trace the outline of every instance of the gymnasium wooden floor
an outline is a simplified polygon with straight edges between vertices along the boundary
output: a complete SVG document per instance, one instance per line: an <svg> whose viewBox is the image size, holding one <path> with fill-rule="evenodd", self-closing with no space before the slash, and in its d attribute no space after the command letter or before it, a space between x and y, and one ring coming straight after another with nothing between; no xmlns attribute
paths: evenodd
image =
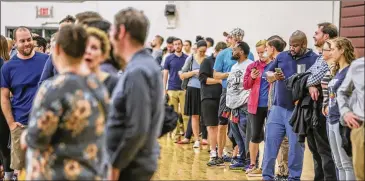
<svg viewBox="0 0 365 181"><path fill-rule="evenodd" d="M261 177L247 177L243 171L231 171L228 167L229 163L227 163L225 167L207 167L206 164L209 158L208 146L204 146L199 149L193 149L192 146L194 144L182 145L174 144L171 138L167 137L163 137L159 140L161 147L161 157L159 161L159 167L152 180L261 180ZM301 180L313 180L314 173L313 166L312 156L308 148L306 146L304 161L304 167ZM263 142L260 146L260 150L263 150ZM262 155L260 156L260 160L262 159ZM260 151L261 154L263 153L263 151Z"/></svg>

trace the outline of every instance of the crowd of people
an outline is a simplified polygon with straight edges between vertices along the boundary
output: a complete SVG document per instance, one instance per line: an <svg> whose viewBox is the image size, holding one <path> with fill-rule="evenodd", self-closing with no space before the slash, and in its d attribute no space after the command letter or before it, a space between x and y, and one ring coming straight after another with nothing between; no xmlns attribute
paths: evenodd
<svg viewBox="0 0 365 181"><path fill-rule="evenodd" d="M163 36L157 34L151 42L146 42L150 22L143 12L133 8L127 8L116 13L113 25L97 13L89 11L66 17L60 21L60 28L49 41L38 35L32 34L29 28L21 26L13 30L14 41L1 35L0 65L1 69L0 153L4 180L24 179L33 180L150 180L157 169L160 154L158 140L165 122L165 98L180 118L176 123L176 128L167 135L177 144L193 144L191 149L198 149L203 145L209 145L210 156L207 160L207 167L229 166L231 170L242 170L250 177L260 177L264 180L301 180L305 145L305 140L314 159L314 180L364 180L364 57L356 57L354 48L350 40L339 36L337 27L329 22L320 23L314 31L315 50L309 49L307 35L299 30L292 33L288 42L276 34L258 41L253 49L244 41L245 31L237 27L228 33L224 32L225 41L216 42L210 37L197 36L195 42L172 36L166 38L166 46L162 48L165 40ZM232 144L232 154L227 153L227 138ZM259 150L260 142L264 142L264 150ZM259 160L260 151L264 153L261 164ZM256 61L253 52L258 54ZM277 161L278 169L274 169Z"/></svg>

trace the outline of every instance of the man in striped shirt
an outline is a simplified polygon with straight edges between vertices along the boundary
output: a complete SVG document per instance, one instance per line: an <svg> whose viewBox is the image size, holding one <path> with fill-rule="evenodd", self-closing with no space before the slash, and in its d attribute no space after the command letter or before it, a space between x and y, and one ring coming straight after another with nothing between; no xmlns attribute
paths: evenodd
<svg viewBox="0 0 365 181"><path fill-rule="evenodd" d="M307 138L308 146L310 150L313 155L313 160L314 164L315 174L314 180L337 180L335 166L332 156L331 150L328 139L326 128L326 124L321 124L315 129L309 129L307 134ZM323 95L320 95L319 90L318 90L321 86L321 81L329 69L327 63L323 60L322 51L323 46L327 40L337 37L338 33L337 27L331 23L326 22L318 24L318 28L313 37L315 42L315 46L319 48L320 55L316 61L307 71L311 73L307 81L307 85L310 94L313 100L322 103L323 99ZM319 123L326 123L326 119L323 115L319 115Z"/></svg>

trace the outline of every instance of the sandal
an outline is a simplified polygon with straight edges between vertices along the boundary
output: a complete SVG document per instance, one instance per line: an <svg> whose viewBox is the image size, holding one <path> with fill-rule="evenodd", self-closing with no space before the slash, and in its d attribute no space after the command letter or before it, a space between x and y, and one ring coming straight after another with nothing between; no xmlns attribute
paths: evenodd
<svg viewBox="0 0 365 181"><path fill-rule="evenodd" d="M186 139L185 139L178 141L177 144L190 144L190 140Z"/></svg>

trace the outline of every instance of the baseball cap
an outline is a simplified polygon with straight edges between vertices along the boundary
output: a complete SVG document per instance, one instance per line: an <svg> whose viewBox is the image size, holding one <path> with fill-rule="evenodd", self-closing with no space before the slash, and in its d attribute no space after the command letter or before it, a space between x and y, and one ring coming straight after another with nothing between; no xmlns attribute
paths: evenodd
<svg viewBox="0 0 365 181"><path fill-rule="evenodd" d="M244 36L244 30L243 30L239 28L234 28L230 33L231 36L238 40L242 40Z"/></svg>

